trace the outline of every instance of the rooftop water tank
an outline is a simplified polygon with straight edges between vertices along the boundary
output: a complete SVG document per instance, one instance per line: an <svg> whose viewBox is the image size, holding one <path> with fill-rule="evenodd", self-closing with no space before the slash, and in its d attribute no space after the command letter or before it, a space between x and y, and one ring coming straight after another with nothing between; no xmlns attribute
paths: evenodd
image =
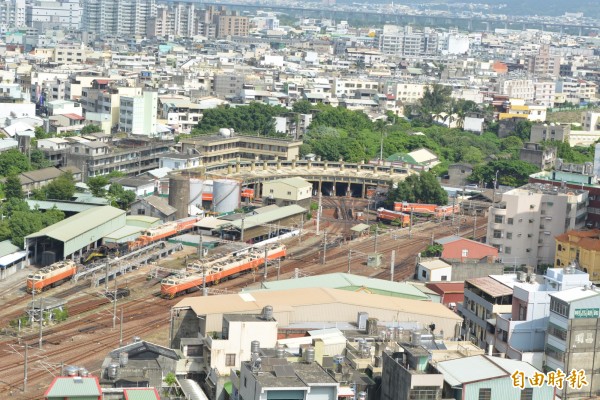
<svg viewBox="0 0 600 400"><path fill-rule="evenodd" d="M273 307L269 305L268 305L264 307L262 311L262 316L264 320L269 321L273 320Z"/></svg>
<svg viewBox="0 0 600 400"><path fill-rule="evenodd" d="M255 340L251 342L251 353L259 353L260 351L260 342L256 340Z"/></svg>
<svg viewBox="0 0 600 400"><path fill-rule="evenodd" d="M111 379L116 379L119 366L119 364L117 363L111 363L108 367L107 372L108 378Z"/></svg>
<svg viewBox="0 0 600 400"><path fill-rule="evenodd" d="M315 351L314 347L310 346L312 347L307 347L304 351L304 359L307 364L310 364L314 362L315 360Z"/></svg>
<svg viewBox="0 0 600 400"><path fill-rule="evenodd" d="M67 366L65 369L65 375L70 377L77 376L79 373L79 368L75 366Z"/></svg>
<svg viewBox="0 0 600 400"><path fill-rule="evenodd" d="M119 355L119 363L121 367L123 367L127 365L128 361L128 353L126 352L121 352Z"/></svg>

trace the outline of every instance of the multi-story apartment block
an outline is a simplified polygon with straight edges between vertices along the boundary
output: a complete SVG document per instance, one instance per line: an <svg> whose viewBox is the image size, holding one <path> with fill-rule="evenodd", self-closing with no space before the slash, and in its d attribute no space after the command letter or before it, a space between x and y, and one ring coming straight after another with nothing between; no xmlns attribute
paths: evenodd
<svg viewBox="0 0 600 400"><path fill-rule="evenodd" d="M395 82L387 84L387 93L394 95L395 99L401 101L406 104L413 104L418 102L423 96L426 89L429 85L418 83Z"/></svg>
<svg viewBox="0 0 600 400"><path fill-rule="evenodd" d="M231 14L225 13L215 16L213 20L216 24L216 34L217 38L226 38L230 36L248 36L249 28L249 20L247 16L242 16L237 12L232 11Z"/></svg>
<svg viewBox="0 0 600 400"><path fill-rule="evenodd" d="M136 35L144 35L146 32L147 21L156 15L156 0L83 0L82 30L97 34L102 33L116 34L121 37L128 37Z"/></svg>
<svg viewBox="0 0 600 400"><path fill-rule="evenodd" d="M556 91L556 83L553 81L535 81L534 84L534 103L545 106L549 108L555 107L554 106Z"/></svg>
<svg viewBox="0 0 600 400"><path fill-rule="evenodd" d="M87 58L86 49L82 43L81 45L63 45L55 47L54 56L54 62L60 64L84 64Z"/></svg>
<svg viewBox="0 0 600 400"><path fill-rule="evenodd" d="M241 96L244 88L245 75L225 73L223 74L215 74L213 82L213 89L215 96L220 98L237 97Z"/></svg>
<svg viewBox="0 0 600 400"><path fill-rule="evenodd" d="M589 274L570 268L549 268L544 276L539 278L534 275L523 272L518 273L513 286L512 308L511 312L498 314L494 320L488 322L486 338L487 345L492 347L494 353L513 359L529 362L538 369L542 369L545 339L545 331L548 323L550 299L549 294L589 284Z"/></svg>
<svg viewBox="0 0 600 400"><path fill-rule="evenodd" d="M564 77L557 82L556 91L557 94L561 94L566 102L569 102L577 105L581 103L586 103L596 100L597 86L595 83L581 79L576 78Z"/></svg>
<svg viewBox="0 0 600 400"><path fill-rule="evenodd" d="M160 105L159 110L159 117L167 121L167 124L178 133L190 133L191 129L198 124L199 121L202 117L201 104L192 103L189 98L181 96L160 96L159 101Z"/></svg>
<svg viewBox="0 0 600 400"><path fill-rule="evenodd" d="M157 134L157 108L158 94L154 91L146 91L140 96L131 97L127 96L122 96L120 100L119 123L119 128L121 131L135 135L142 135L152 137Z"/></svg>
<svg viewBox="0 0 600 400"><path fill-rule="evenodd" d="M533 81L529 79L506 79L500 81L499 88L500 94L509 96L510 98L521 99L527 102L532 102L534 99L535 90Z"/></svg>
<svg viewBox="0 0 600 400"><path fill-rule="evenodd" d="M268 160L278 159L281 160L292 160L299 156L299 149L302 142L294 140L280 139L252 136L247 136L239 135L231 136L225 134L221 135L203 136L180 140L184 154L185 153L191 154L192 152L201 154L203 164L207 164L218 163L229 160L234 160L238 158L253 160L257 159Z"/></svg>
<svg viewBox="0 0 600 400"><path fill-rule="evenodd" d="M526 64L526 68L529 73L538 76L543 76L547 75L557 77L560 75L561 57L560 55L551 54L550 46L544 43L541 47L537 55L528 58Z"/></svg>
<svg viewBox="0 0 600 400"><path fill-rule="evenodd" d="M68 166L75 166L81 170L84 181L95 176L106 175L114 171L119 171L129 175L135 175L160 167L159 159L161 155L169 152L174 143L173 141L162 141L138 138L121 141L118 147L101 141L81 142L73 144L68 148L66 156Z"/></svg>
<svg viewBox="0 0 600 400"><path fill-rule="evenodd" d="M84 116L90 113L104 114L108 116L114 128L119 122L120 98L122 96L138 97L142 95L142 89L137 87L121 86L116 86L116 84L112 84L110 80L102 79L96 79L92 81L92 87L82 89L82 93L80 101L84 112Z"/></svg>
<svg viewBox="0 0 600 400"><path fill-rule="evenodd" d="M596 112L588 111L583 113L582 114L581 123L583 131L600 131L600 113Z"/></svg>
<svg viewBox="0 0 600 400"><path fill-rule="evenodd" d="M0 32L3 33L7 32L10 28L21 28L26 26L26 0L5 0L0 3Z"/></svg>
<svg viewBox="0 0 600 400"><path fill-rule="evenodd" d="M546 337L544 367L545 371L555 371L560 368L566 375L570 375L572 370L583 370L588 384L580 388L566 385L561 390L557 389L557 393L563 399L599 398L600 394L600 374L597 367L600 354L600 293L596 287L592 285L584 286L550 294L550 312Z"/></svg>
<svg viewBox="0 0 600 400"><path fill-rule="evenodd" d="M464 294L464 303L459 307L464 319L464 332L465 340L471 341L479 347L485 349L488 347L486 340L486 332L488 332L488 320L494 319L500 314L510 313L512 309L512 302L513 292L512 288L516 275L490 275L492 276L470 279L465 281Z"/></svg>
<svg viewBox="0 0 600 400"><path fill-rule="evenodd" d="M148 20L146 34L150 37L166 37L170 36L181 37L191 37L198 34L199 30L199 12L194 3L175 2L174 3L161 5L157 6L156 16L154 16Z"/></svg>
<svg viewBox="0 0 600 400"><path fill-rule="evenodd" d="M562 124L549 123L551 124L536 124L532 126L530 134L530 142L535 143L539 143L543 141L550 141L563 142L568 143L569 141L571 130L571 124L560 125Z"/></svg>
<svg viewBox="0 0 600 400"><path fill-rule="evenodd" d="M347 78L333 78L330 83L331 83L331 92L335 94L336 97L341 97L354 98L357 92L365 90L372 90L379 92L380 88L380 84L378 80L367 79L353 78L355 79Z"/></svg>
<svg viewBox="0 0 600 400"><path fill-rule="evenodd" d="M26 12L26 20L27 26L37 29L41 31L58 27L60 28L79 29L81 25L82 11L79 0L37 0L28 5Z"/></svg>
<svg viewBox="0 0 600 400"><path fill-rule="evenodd" d="M499 249L499 258L505 263L518 265L525 264L532 266L554 263L555 251L554 237L561 234L570 229L579 229L584 227L587 215L588 191L554 187L549 185L529 184L522 187L503 193L500 203L496 203L489 209L487 239L487 243Z"/></svg>
<svg viewBox="0 0 600 400"><path fill-rule="evenodd" d="M556 147L545 147L538 143L527 142L519 152L519 159L535 165L542 170L550 169L554 167L557 156L557 151Z"/></svg>
<svg viewBox="0 0 600 400"><path fill-rule="evenodd" d="M439 48L439 41L438 34L430 29L426 29L422 32L414 32L410 26L402 27L391 25L384 25L383 31L379 38L379 48L381 52L388 55L405 56L437 55Z"/></svg>

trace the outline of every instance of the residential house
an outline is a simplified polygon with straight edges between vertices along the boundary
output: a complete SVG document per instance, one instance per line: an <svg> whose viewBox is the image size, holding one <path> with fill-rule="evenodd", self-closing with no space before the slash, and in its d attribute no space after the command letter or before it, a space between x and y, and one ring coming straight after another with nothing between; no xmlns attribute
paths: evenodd
<svg viewBox="0 0 600 400"><path fill-rule="evenodd" d="M141 215L159 218L164 222L173 221L176 219L176 209L168 204L168 201L164 198L153 195L139 198L130 205L131 215Z"/></svg>

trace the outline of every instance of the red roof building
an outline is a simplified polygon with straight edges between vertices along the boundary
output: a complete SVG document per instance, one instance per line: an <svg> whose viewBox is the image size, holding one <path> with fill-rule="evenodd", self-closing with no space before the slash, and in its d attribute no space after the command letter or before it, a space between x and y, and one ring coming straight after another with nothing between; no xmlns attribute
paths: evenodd
<svg viewBox="0 0 600 400"><path fill-rule="evenodd" d="M437 293L441 296L441 303L447 306L455 306L459 303L462 303L464 300L464 282L431 282L425 284L426 287Z"/></svg>
<svg viewBox="0 0 600 400"><path fill-rule="evenodd" d="M446 261L469 262L486 262L490 263L495 262L498 257L498 249L492 246L457 236L449 236L435 241L443 246L441 258Z"/></svg>

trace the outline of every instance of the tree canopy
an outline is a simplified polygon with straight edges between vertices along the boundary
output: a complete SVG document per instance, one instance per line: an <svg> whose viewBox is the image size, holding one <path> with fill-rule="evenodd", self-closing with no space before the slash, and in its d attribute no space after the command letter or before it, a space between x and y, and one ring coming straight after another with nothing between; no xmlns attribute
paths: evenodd
<svg viewBox="0 0 600 400"><path fill-rule="evenodd" d="M429 172L422 172L418 174L409 175L404 181L399 182L396 188L392 188L388 193L387 206L392 208L394 202L406 201L412 203L418 203L444 205L448 204L448 194L441 186L434 175Z"/></svg>
<svg viewBox="0 0 600 400"><path fill-rule="evenodd" d="M11 149L0 153L0 176L16 175L22 172L28 171L32 169L31 163L29 161L27 156L16 149Z"/></svg>
<svg viewBox="0 0 600 400"><path fill-rule="evenodd" d="M5 218L0 221L0 240L5 240L10 239L13 244L22 248L24 244L24 237L62 220L65 216L63 212L55 208L44 212L37 210L30 210L27 204L23 199L11 198L1 206L0 211Z"/></svg>
<svg viewBox="0 0 600 400"><path fill-rule="evenodd" d="M106 193L106 186L108 186L110 182L106 176L96 176L88 179L86 183L91 192L93 196L100 197L105 197Z"/></svg>
<svg viewBox="0 0 600 400"><path fill-rule="evenodd" d="M45 198L55 200L70 200L73 196L76 190L74 177L71 173L65 172L48 184L42 188L43 193L44 191Z"/></svg>
<svg viewBox="0 0 600 400"><path fill-rule="evenodd" d="M216 132L221 128L232 128L239 133L247 133L258 134L268 136L276 136L274 117L290 111L280 106L271 106L257 102L253 102L246 106L231 107L227 105L211 109L205 111L202 118L192 132L192 135L212 134Z"/></svg>
<svg viewBox="0 0 600 400"><path fill-rule="evenodd" d="M476 166L473 170L473 172L469 179L472 182L480 183L492 189L497 171L498 173L498 184L515 187L521 186L527 183L530 175L539 171L538 167L530 163L520 160L505 159L501 160L495 160L483 165Z"/></svg>

